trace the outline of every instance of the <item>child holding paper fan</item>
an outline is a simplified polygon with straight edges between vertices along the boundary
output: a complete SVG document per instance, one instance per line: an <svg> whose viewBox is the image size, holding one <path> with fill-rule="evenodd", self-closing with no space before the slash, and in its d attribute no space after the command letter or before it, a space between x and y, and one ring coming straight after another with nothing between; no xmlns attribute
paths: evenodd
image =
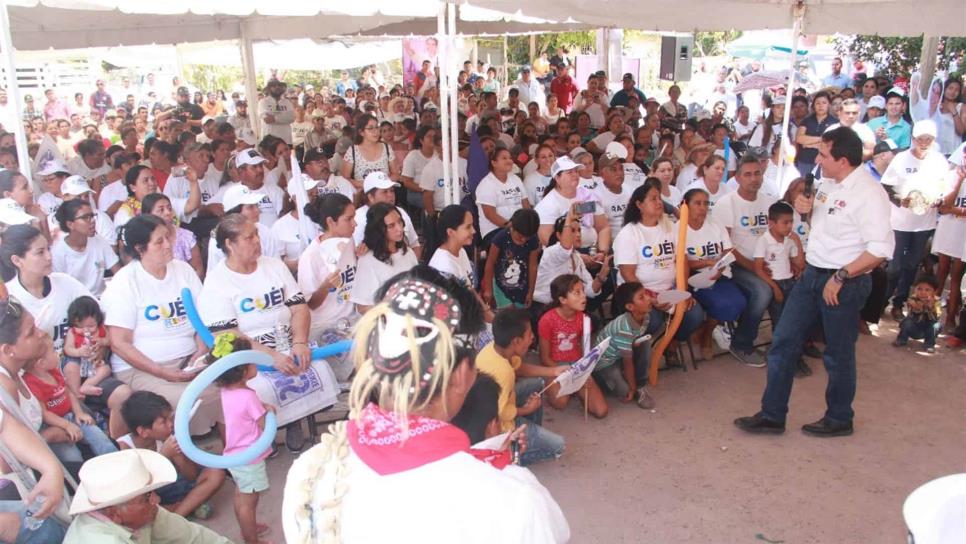
<svg viewBox="0 0 966 544"><path fill-rule="evenodd" d="M225 442L224 455L229 455L243 451L258 439L265 427L265 416L269 410L275 412L275 407L260 401L254 390L247 386L247 382L257 375L257 367L253 363L234 367L221 374L215 381L221 389L221 398L225 421ZM271 453L270 447L249 464L228 469L237 486L234 503L236 515L244 542L248 544L259 544L265 542L260 537L269 531L269 526L256 522L256 512L260 493L269 489L269 484L265 460ZM229 333L218 335L209 357L211 362L238 351L251 350L250 340Z"/></svg>
<svg viewBox="0 0 966 544"><path fill-rule="evenodd" d="M577 362L585 353L584 345L590 345L590 319L583 313L586 307L587 299L581 277L571 274L563 274L554 279L550 284L551 302L549 308L540 319L538 326L541 364L551 367ZM602 392L593 380L588 380L579 394L589 413L598 418L605 418L609 409ZM555 382L548 391L550 405L557 409L565 408L571 395L555 396L561 387Z"/></svg>

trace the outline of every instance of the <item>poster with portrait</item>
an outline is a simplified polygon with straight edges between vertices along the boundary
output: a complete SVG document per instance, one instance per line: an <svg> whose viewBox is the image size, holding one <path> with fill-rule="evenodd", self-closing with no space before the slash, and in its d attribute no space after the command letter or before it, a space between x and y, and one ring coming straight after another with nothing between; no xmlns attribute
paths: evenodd
<svg viewBox="0 0 966 544"><path fill-rule="evenodd" d="M437 57L438 53L439 45L437 38L433 36L419 37L406 38L402 40L403 53L402 57L403 67L403 75L404 85L413 84L416 76L421 69L423 61L428 60L431 65L431 70L435 68L438 61Z"/></svg>

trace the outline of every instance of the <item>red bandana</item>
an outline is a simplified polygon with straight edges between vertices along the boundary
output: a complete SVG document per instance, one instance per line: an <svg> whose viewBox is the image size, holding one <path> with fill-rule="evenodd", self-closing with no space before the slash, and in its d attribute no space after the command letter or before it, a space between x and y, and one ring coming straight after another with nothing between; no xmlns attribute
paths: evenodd
<svg viewBox="0 0 966 544"><path fill-rule="evenodd" d="M403 434L398 415L384 411L371 402L362 412L358 420L350 420L347 427L349 443L352 449L365 464L381 475L387 475L414 469L445 458L459 452L470 452L470 444L467 435L460 429L448 423L433 419L417 416L408 416L409 436L403 442Z"/></svg>

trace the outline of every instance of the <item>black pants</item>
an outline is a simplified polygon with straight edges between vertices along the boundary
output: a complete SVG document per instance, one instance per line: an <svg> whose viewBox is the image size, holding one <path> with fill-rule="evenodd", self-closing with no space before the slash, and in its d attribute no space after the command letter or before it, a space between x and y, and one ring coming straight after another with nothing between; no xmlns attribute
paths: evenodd
<svg viewBox="0 0 966 544"><path fill-rule="evenodd" d="M879 322L882 313L888 304L888 279L886 269L880 266L871 271L872 288L869 297L860 312L860 318L868 323L875 324Z"/></svg>

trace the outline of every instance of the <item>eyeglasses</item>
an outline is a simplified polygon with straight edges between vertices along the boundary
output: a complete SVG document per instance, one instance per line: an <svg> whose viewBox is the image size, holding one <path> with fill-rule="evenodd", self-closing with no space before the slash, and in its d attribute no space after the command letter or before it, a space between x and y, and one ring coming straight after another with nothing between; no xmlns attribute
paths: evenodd
<svg viewBox="0 0 966 544"><path fill-rule="evenodd" d="M377 126L367 126L366 125L365 130L377 130L380 128Z"/></svg>
<svg viewBox="0 0 966 544"><path fill-rule="evenodd" d="M89 221L95 218L95 214L91 213L86 213L88 214L84 214L76 216L73 220L76 221L84 220L85 221Z"/></svg>

